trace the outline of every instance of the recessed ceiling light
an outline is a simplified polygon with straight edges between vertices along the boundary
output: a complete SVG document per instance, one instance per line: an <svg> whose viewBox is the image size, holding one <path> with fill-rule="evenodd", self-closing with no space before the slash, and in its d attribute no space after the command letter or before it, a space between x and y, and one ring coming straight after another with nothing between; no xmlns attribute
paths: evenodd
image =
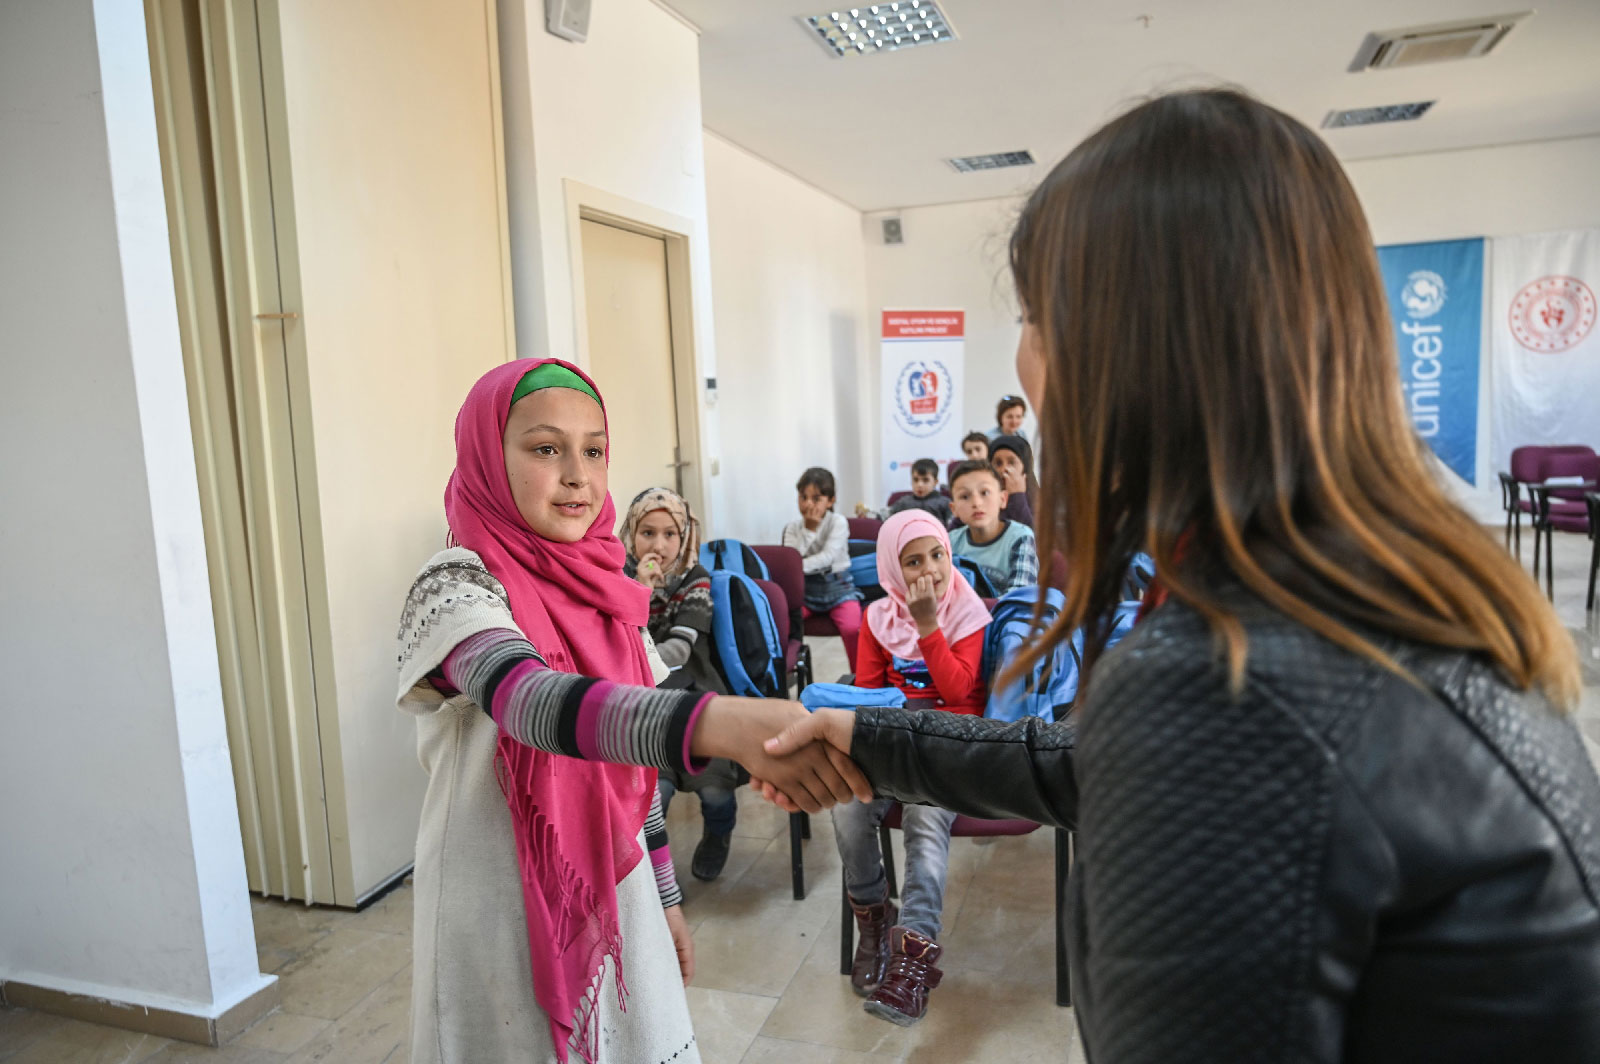
<svg viewBox="0 0 1600 1064"><path fill-rule="evenodd" d="M946 161L958 172L971 172L1032 165L1036 161L1028 150L1021 150L991 154L952 158Z"/></svg>
<svg viewBox="0 0 1600 1064"><path fill-rule="evenodd" d="M855 54L871 54L946 42L956 39L953 28L935 0L896 0L892 2L837 9L811 16L798 16L797 20L811 37L837 58Z"/></svg>
<svg viewBox="0 0 1600 1064"><path fill-rule="evenodd" d="M1332 129L1420 119L1437 101L1425 101L1409 103L1359 108L1329 113L1322 123L1322 128Z"/></svg>

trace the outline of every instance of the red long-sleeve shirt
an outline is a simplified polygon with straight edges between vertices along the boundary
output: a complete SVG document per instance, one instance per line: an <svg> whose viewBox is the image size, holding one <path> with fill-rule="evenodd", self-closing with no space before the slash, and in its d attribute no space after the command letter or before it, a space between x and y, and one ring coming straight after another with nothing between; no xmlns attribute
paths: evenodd
<svg viewBox="0 0 1600 1064"><path fill-rule="evenodd" d="M934 691L907 686L903 676L893 668L893 658L872 633L869 625L864 623L860 630L858 647L856 685L865 688L897 687L910 698L926 698L936 692L943 709L950 712L982 716L987 698L987 692L981 672L984 629L971 633L951 647L941 629L919 640L919 646L933 682Z"/></svg>

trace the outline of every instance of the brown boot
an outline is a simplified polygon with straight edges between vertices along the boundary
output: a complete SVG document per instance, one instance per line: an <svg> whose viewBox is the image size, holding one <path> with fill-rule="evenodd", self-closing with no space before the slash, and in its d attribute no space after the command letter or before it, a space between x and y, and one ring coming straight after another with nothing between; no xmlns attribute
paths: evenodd
<svg viewBox="0 0 1600 1064"><path fill-rule="evenodd" d="M940 945L904 927L892 927L889 938L891 954L886 974L878 988L864 1005L865 1011L901 1026L909 1026L917 1022L926 1012L930 991L938 986L942 978L942 971L935 965L943 952Z"/></svg>
<svg viewBox="0 0 1600 1064"><path fill-rule="evenodd" d="M886 900L875 905L861 906L851 900L851 907L855 915L858 931L858 940L851 972L851 988L859 996L866 997L875 991L883 979L889 959L889 930L899 914L897 906Z"/></svg>

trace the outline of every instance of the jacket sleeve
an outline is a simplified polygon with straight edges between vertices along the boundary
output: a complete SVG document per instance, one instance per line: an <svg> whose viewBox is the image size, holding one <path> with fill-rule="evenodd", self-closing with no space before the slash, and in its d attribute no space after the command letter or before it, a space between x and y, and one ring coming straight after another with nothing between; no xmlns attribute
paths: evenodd
<svg viewBox="0 0 1600 1064"><path fill-rule="evenodd" d="M1096 668L1081 711L1078 897L1083 971L1074 988L1082 993L1083 1042L1094 1058L1126 1064L1269 1064L1338 1060L1344 1010L1318 1008L1330 970L1315 955L1330 916L1319 885L1329 838L1337 771L1335 758L1296 714L1253 681L1234 696L1224 666L1205 651L1209 641L1201 623L1182 644L1164 642L1160 624L1137 632ZM1314 1047L1336 1047L1331 1058ZM973 778L997 779L981 770Z"/></svg>
<svg viewBox="0 0 1600 1064"><path fill-rule="evenodd" d="M1000 589L1002 594L1015 589L1034 586L1038 583L1039 569L1034 536L1018 534L1010 550L1009 579L1005 588Z"/></svg>
<svg viewBox="0 0 1600 1064"><path fill-rule="evenodd" d="M867 625L863 623L860 629L858 639L857 669L854 686L871 689L880 689L890 686L888 679L889 656Z"/></svg>
<svg viewBox="0 0 1600 1064"><path fill-rule="evenodd" d="M963 714L887 709L858 709L850 754L862 768L878 795L938 807L984 819L1024 819L1062 828L1076 827L1078 799L1073 760L1075 725L1071 720L1048 725L1033 717L1012 724Z"/></svg>
<svg viewBox="0 0 1600 1064"><path fill-rule="evenodd" d="M937 630L929 636L919 639L919 645L935 686L944 702L951 705L969 705L976 701L979 705L983 702L981 672L984 629L970 634L953 646L949 644L942 630Z"/></svg>

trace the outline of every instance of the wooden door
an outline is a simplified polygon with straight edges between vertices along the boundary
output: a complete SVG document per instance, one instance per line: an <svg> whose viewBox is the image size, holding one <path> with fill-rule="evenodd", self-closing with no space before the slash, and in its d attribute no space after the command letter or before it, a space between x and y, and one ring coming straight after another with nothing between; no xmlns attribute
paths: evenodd
<svg viewBox="0 0 1600 1064"><path fill-rule="evenodd" d="M610 439L610 489L621 521L633 496L649 487L664 486L681 493L677 385L674 365L666 241L661 238L585 219L581 222L583 275L588 333L589 370L606 401Z"/></svg>

